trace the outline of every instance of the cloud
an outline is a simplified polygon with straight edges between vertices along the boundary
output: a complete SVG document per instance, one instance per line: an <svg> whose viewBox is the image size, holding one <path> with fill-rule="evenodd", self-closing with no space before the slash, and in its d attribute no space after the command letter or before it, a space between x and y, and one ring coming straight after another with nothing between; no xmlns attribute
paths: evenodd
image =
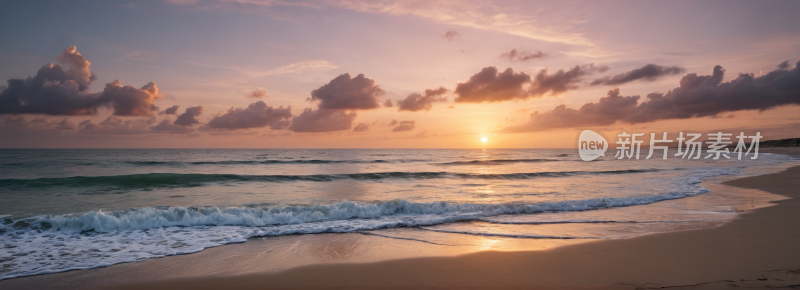
<svg viewBox="0 0 800 290"><path fill-rule="evenodd" d="M177 114L177 110L178 110L180 106L179 105L175 105L166 109L165 108L164 114Z"/></svg>
<svg viewBox="0 0 800 290"><path fill-rule="evenodd" d="M434 90L428 89L425 90L424 95L417 93L413 93L406 97L404 100L398 101L398 111L410 111L414 112L422 110L427 111L431 109L434 102L446 102L448 98L444 97L439 97L449 91L443 87L439 88Z"/></svg>
<svg viewBox="0 0 800 290"><path fill-rule="evenodd" d="M118 117L110 116L98 124L94 124L88 120L84 121L79 124L80 129L79 133L96 134L130 135L146 134L150 132L150 125L154 123L155 119L150 118L146 119L132 119L124 120Z"/></svg>
<svg viewBox="0 0 800 290"><path fill-rule="evenodd" d="M415 121L413 120L403 120L405 121L400 121L398 122L396 127L392 129L392 132L397 132L410 131L414 129L415 125Z"/></svg>
<svg viewBox="0 0 800 290"><path fill-rule="evenodd" d="M724 70L721 66L715 66L711 75L699 76L693 73L685 75L680 82L680 86L665 93L650 93L643 102L639 103L640 96L621 96L618 89L610 90L607 96L602 98L596 103L587 103L577 110L561 105L552 110L542 113L536 112L531 114L530 121L523 125L504 128L501 132L510 133L547 130L561 128L589 127L610 125L619 122L631 124L644 123L661 120L680 119L715 116L721 113L745 110L757 110L762 111L785 105L800 104L800 61L793 70L779 69L762 76L756 77L752 74L739 74L737 78L723 84Z"/></svg>
<svg viewBox="0 0 800 290"><path fill-rule="evenodd" d="M372 1L337 1L330 4L361 12L376 13L382 13L394 15L412 15L426 18L450 25L455 25L505 33L532 39L569 44L589 46L594 45L565 18L576 18L581 17L576 13L567 17L563 14L553 15L521 10L515 5L508 5L502 6L490 1L449 1L445 0L433 1L406 1L388 0Z"/></svg>
<svg viewBox="0 0 800 290"><path fill-rule="evenodd" d="M179 116L174 122L173 125L185 126L189 126L200 123L197 118L205 109L201 106L197 106L195 107L190 107L186 109L184 113Z"/></svg>
<svg viewBox="0 0 800 290"><path fill-rule="evenodd" d="M543 113L535 112L531 114L529 123L519 126L514 126L505 128L500 132L510 133L547 130L557 128L586 127L611 125L635 109L639 96L625 97L619 95L619 89L615 89L608 92L608 96L600 99L599 103L588 103L584 105L578 110L568 108L564 105L557 106L555 109Z"/></svg>
<svg viewBox="0 0 800 290"><path fill-rule="evenodd" d="M384 103L383 106L386 107L393 107L394 105L392 101L387 99Z"/></svg>
<svg viewBox="0 0 800 290"><path fill-rule="evenodd" d="M62 131L73 130L77 129L77 125L71 122L66 118L59 121L50 120L46 118L35 118L29 122L22 116L9 116L4 122L4 127L9 127L24 128L34 130L41 130Z"/></svg>
<svg viewBox="0 0 800 290"><path fill-rule="evenodd" d="M37 71L36 76L25 79L8 79L8 85L0 93L0 114L26 114L73 115L93 115L104 102L98 99L96 94L87 93L90 83L97 79L95 75L89 71L90 62L78 52L75 47L71 46L63 51L58 57L59 61L66 64L68 68L55 64L50 63L42 67Z"/></svg>
<svg viewBox="0 0 800 290"><path fill-rule="evenodd" d="M455 92L458 96L455 98L455 102L471 103L492 102L506 101L516 99L525 99L530 96L522 87L531 81L531 77L523 72L515 73L512 68L508 68L500 74L495 66L484 67L480 72L470 77L467 82L457 84Z"/></svg>
<svg viewBox="0 0 800 290"><path fill-rule="evenodd" d="M778 68L779 69L788 69L790 66L789 61L785 61L781 63L777 66Z"/></svg>
<svg viewBox="0 0 800 290"><path fill-rule="evenodd" d="M106 84L104 91L100 95L99 99L110 103L113 110L113 115L124 116L152 116L154 112L159 108L152 104L156 100L163 98L154 82L151 82L139 89L129 85L122 86L119 80Z"/></svg>
<svg viewBox="0 0 800 290"><path fill-rule="evenodd" d="M377 86L374 80L367 78L362 74L357 75L354 79L348 72L335 78L328 83L311 92L312 97L308 100L315 101L320 101L318 109L334 109L357 110L372 109L380 107L378 96L383 95L384 91Z"/></svg>
<svg viewBox="0 0 800 290"><path fill-rule="evenodd" d="M429 137L428 132L428 130L425 130L421 132L417 134L416 134L410 138L427 138Z"/></svg>
<svg viewBox="0 0 800 290"><path fill-rule="evenodd" d="M285 127L288 119L292 117L291 107L284 108L282 106L278 108L270 107L261 100L251 104L246 108L231 108L224 114L215 116L206 124L207 128L230 130L253 128L260 128L269 126L273 129L279 129Z"/></svg>
<svg viewBox="0 0 800 290"><path fill-rule="evenodd" d="M397 120L393 119L389 124L389 126L393 126L397 124L398 122Z"/></svg>
<svg viewBox="0 0 800 290"><path fill-rule="evenodd" d="M386 93L376 85L374 80L368 79L362 73L353 78L349 73L345 73L335 78L328 83L311 92L312 97L307 100L312 101L319 101L317 109L307 108L299 115L293 118L289 129L296 132L326 132L348 130L352 127L353 122L357 115L353 110L362 110L378 108L381 106L378 97ZM392 101L388 100L382 104L387 107L393 106ZM359 130L365 128L361 126Z"/></svg>
<svg viewBox="0 0 800 290"><path fill-rule="evenodd" d="M28 126L28 123L23 116L9 116L4 122L4 127L21 127L23 128Z"/></svg>
<svg viewBox="0 0 800 290"><path fill-rule="evenodd" d="M132 52L127 54L123 56L124 59L128 59L138 61L143 61L150 62L154 61L154 59L151 53L144 52L140 51L134 51ZM136 4L132 3L130 3L134 5Z"/></svg>
<svg viewBox="0 0 800 290"><path fill-rule="evenodd" d="M359 123L354 127L353 132L363 132L370 131L369 125L368 125L364 123Z"/></svg>
<svg viewBox="0 0 800 290"><path fill-rule="evenodd" d="M175 5L181 5L190 6L195 4L200 0L166 0L163 2Z"/></svg>
<svg viewBox="0 0 800 290"><path fill-rule="evenodd" d="M75 81L79 86L80 91L84 91L87 90L91 82L97 79L96 75L90 71L89 67L91 64L85 57L78 52L75 46L70 46L61 53L57 58L59 62L67 64L69 68L65 71L70 80Z"/></svg>
<svg viewBox="0 0 800 290"><path fill-rule="evenodd" d="M195 129L190 127L179 125L174 124L168 120L163 120L157 125L150 128L152 132L156 133L179 134L187 134L195 131Z"/></svg>
<svg viewBox="0 0 800 290"><path fill-rule="evenodd" d="M294 73L301 73L306 71L317 70L327 70L339 68L328 61L320 60L312 60L310 61L305 61L291 64L275 68L264 73L258 75L265 76L278 75Z"/></svg>
<svg viewBox="0 0 800 290"><path fill-rule="evenodd" d="M37 71L36 76L25 79L10 79L7 86L0 93L0 114L36 114L59 115L95 115L99 106L112 106L114 115L133 116L151 116L156 107L151 103L155 100L162 98L155 84L151 82L140 89L129 86L122 86L118 80L108 84L102 93L88 93L89 85L98 77L89 71L90 62L76 50L75 46L70 46L61 53L58 57L59 62L66 64L68 68L52 63L42 67Z"/></svg>
<svg viewBox="0 0 800 290"><path fill-rule="evenodd" d="M507 59L510 61L525 61L533 59L543 58L547 55L539 50L536 51L536 53L531 53L533 52L522 50L524 51L518 51L515 49L513 49L507 53L501 54L500 58Z"/></svg>
<svg viewBox="0 0 800 290"><path fill-rule="evenodd" d="M293 118L291 125L288 129L297 132L326 132L348 130L352 127L352 124L358 114L354 113L345 113L344 111L338 110L322 109L314 110L310 108L306 108L299 116Z"/></svg>
<svg viewBox="0 0 800 290"><path fill-rule="evenodd" d="M64 118L61 122L57 123L54 128L58 130L72 130L77 129L77 125L71 122L66 118Z"/></svg>
<svg viewBox="0 0 800 290"><path fill-rule="evenodd" d="M268 97L265 90L261 88L258 89L252 92L248 95L248 97L253 98L261 98Z"/></svg>
<svg viewBox="0 0 800 290"><path fill-rule="evenodd" d="M452 41L459 35L457 31L453 30L449 30L451 31L447 31L442 37L447 40Z"/></svg>
<svg viewBox="0 0 800 290"><path fill-rule="evenodd" d="M608 67L604 66L596 66L592 64L581 66L577 65L568 71L560 70L553 74L548 74L548 69L543 69L537 74L532 83L529 93L535 97L541 97L549 92L554 96L579 87L577 84L581 81L584 76L590 75L596 72L604 72L608 70Z"/></svg>
<svg viewBox="0 0 800 290"><path fill-rule="evenodd" d="M677 66L669 67L661 66L653 64L648 64L644 66L624 73L618 74L612 77L608 77L597 79L591 82L590 85L618 85L638 80L649 81L653 81L662 77L680 74L685 72L685 69Z"/></svg>

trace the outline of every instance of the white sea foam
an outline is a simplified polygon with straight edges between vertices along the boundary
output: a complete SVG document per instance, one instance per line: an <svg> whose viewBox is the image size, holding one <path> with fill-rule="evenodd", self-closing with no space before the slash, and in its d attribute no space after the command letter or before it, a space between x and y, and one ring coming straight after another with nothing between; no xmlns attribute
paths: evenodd
<svg viewBox="0 0 800 290"><path fill-rule="evenodd" d="M695 185L704 178L725 174L734 174L739 170L729 167L712 167L693 171L683 177L675 179L672 190L661 194L557 201L528 204L515 203L493 204L458 203L439 202L425 203L397 200L373 204L346 201L334 204L310 206L279 206L263 208L223 207L185 207L143 208L112 212L94 211L86 213L53 216L45 215L0 225L0 252L0 280L30 275L100 267L124 262L139 261L156 257L197 252L209 247L246 241L249 237L323 233L339 233L399 227L411 227L428 226L458 221L483 219L497 215L576 211L640 205L701 194L708 191ZM559 238L554 236L531 236L527 238Z"/></svg>

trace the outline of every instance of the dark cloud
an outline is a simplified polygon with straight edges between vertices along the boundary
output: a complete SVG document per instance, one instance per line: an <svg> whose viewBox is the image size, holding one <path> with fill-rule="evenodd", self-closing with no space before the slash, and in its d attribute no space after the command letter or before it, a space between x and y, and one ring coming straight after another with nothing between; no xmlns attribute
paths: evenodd
<svg viewBox="0 0 800 290"><path fill-rule="evenodd" d="M501 54L500 58L506 59L510 61L525 61L539 58L543 58L547 55L539 50L534 53L526 50L517 51L516 49L512 49L512 50L506 53Z"/></svg>
<svg viewBox="0 0 800 290"><path fill-rule="evenodd" d="M798 62L792 70L779 69L762 76L756 77L752 74L741 74L735 79L723 83L724 69L720 66L715 66L711 75L699 76L693 73L685 75L680 82L680 86L666 93L650 93L643 102L639 103L640 96L620 96L619 89L610 90L608 95L596 103L587 103L577 110L562 105L544 113L534 112L527 124L505 128L500 132L523 132L565 128L603 126L621 122L631 124L651 122L661 120L717 116L721 113L745 110L757 110L762 111L785 105L800 104L800 74Z"/></svg>
<svg viewBox="0 0 800 290"><path fill-rule="evenodd" d="M451 41L453 40L459 35L457 31L453 30L449 31L447 31L442 37L447 40Z"/></svg>
<svg viewBox="0 0 800 290"><path fill-rule="evenodd" d="M644 66L624 73L618 74L612 77L608 77L597 79L591 82L590 85L618 85L638 80L649 81L653 81L661 77L680 74L685 72L685 69L677 66L669 67L661 66L653 64L648 64Z"/></svg>
<svg viewBox="0 0 800 290"><path fill-rule="evenodd" d="M397 124L398 122L397 120L393 119L389 124L389 126L393 126Z"/></svg>
<svg viewBox="0 0 800 290"><path fill-rule="evenodd" d="M779 69L788 69L790 66L789 61L785 61L781 63L777 66L778 68Z"/></svg>
<svg viewBox="0 0 800 290"><path fill-rule="evenodd" d="M57 64L49 64L44 66L37 71L36 76L25 79L11 79L7 81L8 85L0 93L0 114L36 114L59 115L95 115L99 106L109 106L113 108L114 115L133 116L150 116L156 108L151 102L162 97L158 92L158 88L152 82L140 89L129 86L122 86L118 80L107 84L104 91L100 93L88 93L89 85L96 79L96 75L90 72L89 67L91 63L77 51L75 47L71 46L63 51L58 60L68 66L67 68Z"/></svg>
<svg viewBox="0 0 800 290"><path fill-rule="evenodd" d="M537 74L532 83L529 93L535 97L541 97L549 92L554 96L579 87L578 84L584 76L590 75L596 72L604 72L608 70L608 67L604 66L596 66L593 64L590 65L576 66L566 71L560 70L553 74L548 74L548 69L543 69Z"/></svg>
<svg viewBox="0 0 800 290"><path fill-rule="evenodd" d="M122 86L119 80L106 84L104 91L101 94L99 99L110 103L113 110L113 115L124 116L152 116L158 108L152 103L156 100L163 98L154 82L151 82L139 89L130 85Z"/></svg>
<svg viewBox="0 0 800 290"><path fill-rule="evenodd" d="M394 105L392 101L393 100L386 100L383 105L385 107L393 107Z"/></svg>
<svg viewBox="0 0 800 290"><path fill-rule="evenodd" d="M173 125L185 126L189 126L200 123L197 118L205 109L201 106L197 106L195 107L190 107L186 109L184 113L179 116L174 122Z"/></svg>
<svg viewBox="0 0 800 290"><path fill-rule="evenodd" d="M530 96L522 87L531 81L530 76L522 72L515 74L512 68L508 68L503 72L499 74L496 67L491 66L483 68L480 72L470 77L467 82L457 84L455 92L458 96L453 100L456 102L470 103L495 102L506 101L516 99L525 99Z"/></svg>
<svg viewBox="0 0 800 290"><path fill-rule="evenodd" d="M96 115L97 108L106 102L99 100L97 94L86 93L76 81L70 78L67 72L62 66L55 64L48 64L39 69L36 76L25 79L8 79L6 88L0 92L0 114L37 114L60 115Z"/></svg>
<svg viewBox="0 0 800 290"><path fill-rule="evenodd" d="M354 127L353 132L365 132L370 130L368 125L364 123L359 123Z"/></svg>
<svg viewBox="0 0 800 290"><path fill-rule="evenodd" d="M94 124L88 120L84 121L79 124L79 133L98 134L127 135L146 134L150 132L150 127L156 120L151 118L145 119L131 119L125 120L121 118L113 116L110 116L98 124Z"/></svg>
<svg viewBox="0 0 800 290"><path fill-rule="evenodd" d="M282 128L286 125L282 122L292 117L291 107L284 108L282 106L278 108L270 107L261 100L251 104L246 108L231 108L224 114L215 116L205 125L209 128L231 130L253 128L260 128L269 126L273 129Z"/></svg>
<svg viewBox="0 0 800 290"><path fill-rule="evenodd" d="M253 98L260 98L269 97L266 95L266 91L263 89L260 88L252 92L248 95L248 97Z"/></svg>
<svg viewBox="0 0 800 290"><path fill-rule="evenodd" d="M185 126L178 125L174 124L167 119L161 121L158 125L151 127L151 131L155 133L178 134L185 134L190 133L195 131L196 129Z"/></svg>
<svg viewBox="0 0 800 290"><path fill-rule="evenodd" d="M28 123L23 116L9 116L4 122L4 126L7 127L27 127Z"/></svg>
<svg viewBox="0 0 800 290"><path fill-rule="evenodd" d="M326 132L348 130L352 127L352 124L356 117L356 113L349 113L339 110L334 110L324 109L314 110L310 108L306 108L299 116L293 118L291 125L288 129L297 132Z"/></svg>
<svg viewBox="0 0 800 290"><path fill-rule="evenodd" d="M60 121L47 119L48 118L35 118L29 122L24 117L20 116L9 116L4 122L4 127L10 127L23 128L33 130L40 130L61 131L72 130L77 129L77 125L71 122L66 118L65 118Z"/></svg>
<svg viewBox="0 0 800 290"><path fill-rule="evenodd" d="M378 97L385 92L377 86L374 80L367 78L361 73L353 79L349 73L345 73L335 78L328 83L311 92L312 97L308 100L315 101L320 100L318 108L323 109L347 110L372 109L380 107Z"/></svg>
<svg viewBox="0 0 800 290"><path fill-rule="evenodd" d="M448 90L441 86L440 88L432 90L427 88L424 93L425 94L413 93L406 97L404 100L398 101L398 111L410 111L414 112L422 110L427 111L431 109L434 102L447 102L447 97L440 97L448 91Z"/></svg>
<svg viewBox="0 0 800 290"><path fill-rule="evenodd" d="M55 124L54 128L58 130L72 130L77 129L77 125L71 122L66 118L65 118L60 122Z"/></svg>
<svg viewBox="0 0 800 290"><path fill-rule="evenodd" d="M584 105L578 110L568 108L564 105L557 106L555 109L543 113L535 112L531 114L529 123L519 126L505 128L500 132L508 132L513 133L517 132L538 131L559 128L598 126L611 125L635 109L639 96L625 97L619 95L619 89L615 89L608 92L608 96L600 99L599 103L588 103Z"/></svg>
<svg viewBox="0 0 800 290"><path fill-rule="evenodd" d="M287 119L280 120L275 122L270 125L270 129L275 130L280 130L288 128L291 124L291 120L287 118Z"/></svg>
<svg viewBox="0 0 800 290"><path fill-rule="evenodd" d="M396 132L409 131L413 130L415 126L415 121L413 120L405 120L403 121L399 121L396 127L392 129L392 132Z"/></svg>
<svg viewBox="0 0 800 290"><path fill-rule="evenodd" d="M164 112L164 114L177 114L177 110L178 110L180 106L178 105L174 105L174 106L167 108Z"/></svg>

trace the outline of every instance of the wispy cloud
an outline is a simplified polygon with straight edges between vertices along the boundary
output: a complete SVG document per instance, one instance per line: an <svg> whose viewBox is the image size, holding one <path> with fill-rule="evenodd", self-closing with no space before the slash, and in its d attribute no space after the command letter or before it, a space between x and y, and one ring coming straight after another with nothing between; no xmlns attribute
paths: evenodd
<svg viewBox="0 0 800 290"><path fill-rule="evenodd" d="M154 61L153 54L151 53L139 51L133 51L123 56L124 60L125 59L140 61L145 61L150 62Z"/></svg>
<svg viewBox="0 0 800 290"><path fill-rule="evenodd" d="M309 61L304 61L295 63L266 70L249 67L234 66L226 65L219 65L193 61L187 62L190 64L226 70L238 73L244 76L253 78L267 76L300 73L311 71L315 71L335 69L338 67L327 61L321 60L311 60Z"/></svg>
<svg viewBox="0 0 800 290"><path fill-rule="evenodd" d="M518 12L512 7L499 7L489 2L480 1L451 1L447 0L431 1L406 1L394 0L372 1L348 0L329 1L329 4L361 12L394 14L395 15L413 15L430 19L447 24L502 32L533 39L577 45L591 46L595 45L579 32L574 30L571 25L562 23L558 25L543 22L541 17L527 13Z"/></svg>
<svg viewBox="0 0 800 290"><path fill-rule="evenodd" d="M284 66L278 67L268 71L262 75L266 76L273 75L278 75L294 73L301 73L306 71L325 70L334 69L339 68L328 61L320 60L310 60L312 61L307 61L295 63Z"/></svg>
<svg viewBox="0 0 800 290"><path fill-rule="evenodd" d="M580 24L587 21L576 19L566 20L560 15L554 19L543 13L547 9L541 8L535 11L520 11L518 7L502 7L487 1L464 1L442 0L420 1L392 0L319 0L295 1L253 0L165 0L165 3L180 6L190 6L196 9L212 10L217 9L236 9L248 12L258 11L270 12L279 6L291 6L321 9L336 7L367 13L382 13L396 15L412 15L430 19L447 24L501 32L532 39L583 46L594 46L594 43L585 37L582 32L574 28L572 24ZM274 18L291 21L281 14L269 15Z"/></svg>

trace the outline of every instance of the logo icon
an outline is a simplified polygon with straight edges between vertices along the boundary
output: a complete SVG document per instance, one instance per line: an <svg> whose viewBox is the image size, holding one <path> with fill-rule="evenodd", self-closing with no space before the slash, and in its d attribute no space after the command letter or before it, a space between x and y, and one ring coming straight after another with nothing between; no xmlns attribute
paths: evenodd
<svg viewBox="0 0 800 290"><path fill-rule="evenodd" d="M585 130L580 133L579 138L579 155L583 161L591 161L596 159L601 156L605 156L605 153L608 148L608 142L599 134L591 130Z"/></svg>

